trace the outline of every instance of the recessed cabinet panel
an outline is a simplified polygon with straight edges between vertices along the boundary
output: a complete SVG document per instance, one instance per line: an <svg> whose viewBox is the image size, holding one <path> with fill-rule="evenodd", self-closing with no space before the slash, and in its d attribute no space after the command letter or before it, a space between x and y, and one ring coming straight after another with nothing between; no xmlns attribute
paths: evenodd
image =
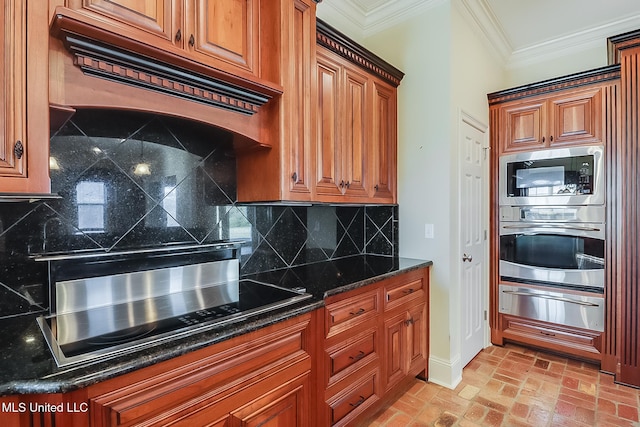
<svg viewBox="0 0 640 427"><path fill-rule="evenodd" d="M71 9L78 10L98 17L105 18L144 30L170 41L174 39L174 20L179 12L177 1L171 0L69 0L68 5Z"/></svg>

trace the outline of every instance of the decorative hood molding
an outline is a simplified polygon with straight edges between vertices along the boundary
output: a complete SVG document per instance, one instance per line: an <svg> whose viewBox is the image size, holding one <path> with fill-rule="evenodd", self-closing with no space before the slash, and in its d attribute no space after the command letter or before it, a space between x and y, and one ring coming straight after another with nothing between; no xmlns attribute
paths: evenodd
<svg viewBox="0 0 640 427"><path fill-rule="evenodd" d="M249 81L220 72L218 76L208 75L196 69L203 67L196 63L190 64L188 60L181 59L164 52L111 33L107 33L70 16L57 14L54 19L52 27L52 34L63 41L65 47L73 56L74 62L85 74L190 100L249 115L253 115L274 96L282 95L282 91L275 88ZM173 62L184 62L178 66Z"/></svg>

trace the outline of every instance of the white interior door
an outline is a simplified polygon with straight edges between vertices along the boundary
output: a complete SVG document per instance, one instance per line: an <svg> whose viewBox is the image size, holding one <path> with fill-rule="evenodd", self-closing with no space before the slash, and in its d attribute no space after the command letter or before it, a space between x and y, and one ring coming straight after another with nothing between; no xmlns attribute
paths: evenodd
<svg viewBox="0 0 640 427"><path fill-rule="evenodd" d="M485 163L487 162L485 144L487 128L472 118L463 113L460 122L460 157L461 161L460 198L460 245L461 251L459 260L461 283L461 326L462 332L461 355L462 367L469 363L478 352L484 348L486 329L485 311L486 307L486 271L485 200L487 200L485 170Z"/></svg>

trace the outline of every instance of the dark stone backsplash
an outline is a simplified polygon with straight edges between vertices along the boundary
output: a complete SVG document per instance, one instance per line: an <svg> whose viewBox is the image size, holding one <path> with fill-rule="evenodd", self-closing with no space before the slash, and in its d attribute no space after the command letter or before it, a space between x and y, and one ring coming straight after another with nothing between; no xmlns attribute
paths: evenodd
<svg viewBox="0 0 640 427"><path fill-rule="evenodd" d="M51 189L62 196L61 200L31 203L0 203L0 318L48 310L49 304L45 264L29 259L32 254L86 250L108 251L149 247L173 243L199 244L241 239L241 274L250 274L360 254L398 255L398 206L359 206L239 204L236 200L235 159L229 134L216 128L174 118L131 112L88 110L77 112L67 124L51 137Z"/></svg>

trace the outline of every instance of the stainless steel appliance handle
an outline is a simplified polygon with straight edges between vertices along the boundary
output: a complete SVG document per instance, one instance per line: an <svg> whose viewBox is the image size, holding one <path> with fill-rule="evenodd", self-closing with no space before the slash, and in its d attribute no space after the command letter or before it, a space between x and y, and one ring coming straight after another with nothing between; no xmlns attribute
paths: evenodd
<svg viewBox="0 0 640 427"><path fill-rule="evenodd" d="M564 302L573 303L579 305L587 306L592 307L598 307L599 305L594 303L577 300L571 299L572 298L559 297L543 294L539 294L530 292L504 290L503 289L503 293L516 295L521 296L527 296L536 297Z"/></svg>
<svg viewBox="0 0 640 427"><path fill-rule="evenodd" d="M570 225L563 225L541 224L529 224L525 225L504 225L503 228L506 229L533 229L538 228L561 229L571 230L588 231L601 231L601 228L589 227L585 227Z"/></svg>

